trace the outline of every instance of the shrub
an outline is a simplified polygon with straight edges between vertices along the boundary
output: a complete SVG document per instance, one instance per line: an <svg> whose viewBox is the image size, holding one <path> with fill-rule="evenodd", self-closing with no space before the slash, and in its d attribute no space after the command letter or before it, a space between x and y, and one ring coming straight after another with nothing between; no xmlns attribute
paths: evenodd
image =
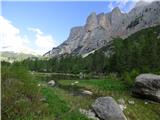
<svg viewBox="0 0 160 120"><path fill-rule="evenodd" d="M124 72L121 77L124 82L130 87L133 86L136 76L138 76L140 72L138 70L134 69L130 72Z"/></svg>

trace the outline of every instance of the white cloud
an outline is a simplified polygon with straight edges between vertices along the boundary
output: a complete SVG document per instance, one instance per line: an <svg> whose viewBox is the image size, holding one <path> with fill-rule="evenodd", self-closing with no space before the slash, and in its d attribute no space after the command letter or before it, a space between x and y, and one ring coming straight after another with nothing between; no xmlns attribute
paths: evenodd
<svg viewBox="0 0 160 120"><path fill-rule="evenodd" d="M113 1L115 0L111 1L111 0L109 2L108 8L111 10L116 7L118 7L122 10L121 11L126 9L127 7L127 11L134 7L134 4L130 5L127 5L128 2L132 0L121 0ZM134 1L131 2L136 3ZM126 11L125 10L125 12L126 12Z"/></svg>
<svg viewBox="0 0 160 120"><path fill-rule="evenodd" d="M110 2L108 5L108 8L111 10L115 7L113 3L114 2Z"/></svg>
<svg viewBox="0 0 160 120"><path fill-rule="evenodd" d="M36 40L30 40L29 41L28 36L24 35L22 36L19 29L13 25L10 21L1 16L0 17L0 27L1 25L0 32L0 51L8 51L21 52L26 53L41 54L41 55L50 50L54 47L56 46L55 41L51 35L45 35L40 29L36 28L30 28L29 31L30 32L32 31L34 34L36 38ZM34 48L29 47L31 46L34 46ZM32 45L33 44L35 45Z"/></svg>
<svg viewBox="0 0 160 120"><path fill-rule="evenodd" d="M121 2L126 2L133 1L135 2L142 1L150 2L155 1L159 1L157 0L109 0L107 1L111 1L114 2L112 1Z"/></svg>
<svg viewBox="0 0 160 120"><path fill-rule="evenodd" d="M27 47L30 42L27 38L26 36L20 36L20 30L14 26L13 26L11 22L5 19L4 17L0 16L0 27L1 25L0 34L0 51L8 51L21 52L19 51L24 52L24 50L27 54L27 52L31 52L32 51L31 48Z"/></svg>
<svg viewBox="0 0 160 120"><path fill-rule="evenodd" d="M36 36L35 43L38 48L36 51L39 53L44 54L46 52L47 52L52 49L52 48L57 46L55 41L51 35L44 35L44 34L40 29L36 28L29 28L27 29L33 32L35 32L35 38Z"/></svg>
<svg viewBox="0 0 160 120"><path fill-rule="evenodd" d="M111 10L116 7L118 7L122 10L125 10L121 12L128 12L129 11L134 7L135 3L142 1L147 2L151 2L156 1L158 0L108 0L109 3L108 8ZM126 4L129 2L131 2L131 4Z"/></svg>
<svg viewBox="0 0 160 120"><path fill-rule="evenodd" d="M28 28L29 31L31 31L35 32L39 34L43 34L43 33L40 29L36 28Z"/></svg>

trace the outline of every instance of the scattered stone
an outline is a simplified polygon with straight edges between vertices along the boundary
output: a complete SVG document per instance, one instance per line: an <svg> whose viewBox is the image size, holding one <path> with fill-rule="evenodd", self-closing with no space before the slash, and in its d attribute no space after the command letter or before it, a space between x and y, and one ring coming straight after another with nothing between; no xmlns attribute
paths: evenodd
<svg viewBox="0 0 160 120"><path fill-rule="evenodd" d="M93 95L93 92L86 90L82 90L82 93L86 95Z"/></svg>
<svg viewBox="0 0 160 120"><path fill-rule="evenodd" d="M145 100L145 104L148 104L147 100L146 102Z"/></svg>
<svg viewBox="0 0 160 120"><path fill-rule="evenodd" d="M156 104L157 102L151 100L147 100L148 103L152 104Z"/></svg>
<svg viewBox="0 0 160 120"><path fill-rule="evenodd" d="M47 84L43 83L40 83L36 85L39 87L47 87Z"/></svg>
<svg viewBox="0 0 160 120"><path fill-rule="evenodd" d="M84 78L84 75L81 71L79 74L79 78L82 79Z"/></svg>
<svg viewBox="0 0 160 120"><path fill-rule="evenodd" d="M160 33L157 37L157 39L160 39Z"/></svg>
<svg viewBox="0 0 160 120"><path fill-rule="evenodd" d="M87 110L83 109L80 108L79 110L81 114L86 115L84 116L88 116L86 117L93 120L101 120L97 117L96 117L95 113L91 110Z"/></svg>
<svg viewBox="0 0 160 120"><path fill-rule="evenodd" d="M119 105L119 107L120 107L122 111L127 108L125 102L126 101L122 98L120 99L117 100L117 101Z"/></svg>
<svg viewBox="0 0 160 120"><path fill-rule="evenodd" d="M50 80L48 83L48 85L52 87L55 86L55 81L54 80Z"/></svg>
<svg viewBox="0 0 160 120"><path fill-rule="evenodd" d="M128 100L128 103L134 105L136 103L132 100Z"/></svg>
<svg viewBox="0 0 160 120"><path fill-rule="evenodd" d="M127 120L125 116L119 106L116 102L112 97L101 97L97 99L96 99L95 103L92 104L92 107L97 116L101 119L106 120Z"/></svg>
<svg viewBox="0 0 160 120"><path fill-rule="evenodd" d="M78 81L73 82L76 84L77 84L80 82Z"/></svg>
<svg viewBox="0 0 160 120"><path fill-rule="evenodd" d="M127 108L126 105L119 104L120 109L123 111Z"/></svg>
<svg viewBox="0 0 160 120"><path fill-rule="evenodd" d="M160 75L150 74L140 74L140 75L136 77L136 79L134 87L132 91L132 92L135 96L148 99L153 100L157 102L160 102Z"/></svg>

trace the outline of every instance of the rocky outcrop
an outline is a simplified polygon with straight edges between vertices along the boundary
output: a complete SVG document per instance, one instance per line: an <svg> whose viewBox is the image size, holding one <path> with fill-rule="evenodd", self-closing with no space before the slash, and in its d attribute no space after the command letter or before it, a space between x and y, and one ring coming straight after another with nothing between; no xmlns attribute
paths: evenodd
<svg viewBox="0 0 160 120"><path fill-rule="evenodd" d="M160 24L160 1L155 1L151 3L149 3L141 2L136 4L135 8L134 8L128 13L122 13L119 8L115 8L109 13L102 13L97 15L95 12L91 13L87 19L86 24L83 26L71 28L70 34L67 40L59 46L46 53L45 56L58 56L66 54L72 54L85 56L86 54L91 53L96 50L108 44L113 38L118 37L124 38L142 29Z"/></svg>
<svg viewBox="0 0 160 120"><path fill-rule="evenodd" d="M159 102L160 102L160 75L148 74L142 74L138 76L137 75L134 87L132 91L134 95L135 95L142 98L153 100Z"/></svg>
<svg viewBox="0 0 160 120"><path fill-rule="evenodd" d="M116 102L112 97L101 97L97 99L96 99L95 103L92 104L92 107L94 111L100 119L105 120L126 120L126 118L122 111Z"/></svg>

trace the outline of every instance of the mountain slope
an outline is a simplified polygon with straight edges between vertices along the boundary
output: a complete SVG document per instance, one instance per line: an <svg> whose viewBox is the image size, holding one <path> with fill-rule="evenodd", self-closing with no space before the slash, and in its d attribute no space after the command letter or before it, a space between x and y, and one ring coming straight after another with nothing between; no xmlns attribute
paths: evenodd
<svg viewBox="0 0 160 120"><path fill-rule="evenodd" d="M3 61L13 62L16 61L21 61L30 57L37 57L35 55L22 53L17 53L9 51L3 51L5 52L0 52L0 60Z"/></svg>
<svg viewBox="0 0 160 120"><path fill-rule="evenodd" d="M44 54L44 56L58 56L66 54L85 55L106 45L115 38L118 37L125 38L130 35L140 30L148 27L155 26L160 24L160 1L156 1L151 3L147 3L141 2L136 4L135 8L132 9L128 14L126 13L122 13L119 8L115 8L109 13L103 13L96 15L96 13L95 12L91 13L87 19L86 24L83 26L75 27L71 29L70 34L67 40L65 41L59 46Z"/></svg>
<svg viewBox="0 0 160 120"><path fill-rule="evenodd" d="M131 35L125 39L118 38L114 39L110 45L107 45L98 50L93 54L91 54L84 59L88 59L91 57L95 62L96 61L95 64L92 65L95 66L99 66L96 68L98 68L104 72L120 72L122 73L126 71L130 71L135 69L139 71L144 72L159 71L160 67L160 25L157 25L159 26L147 28L139 31ZM99 68L100 64L102 66ZM99 62L97 60L98 60L99 58Z"/></svg>

